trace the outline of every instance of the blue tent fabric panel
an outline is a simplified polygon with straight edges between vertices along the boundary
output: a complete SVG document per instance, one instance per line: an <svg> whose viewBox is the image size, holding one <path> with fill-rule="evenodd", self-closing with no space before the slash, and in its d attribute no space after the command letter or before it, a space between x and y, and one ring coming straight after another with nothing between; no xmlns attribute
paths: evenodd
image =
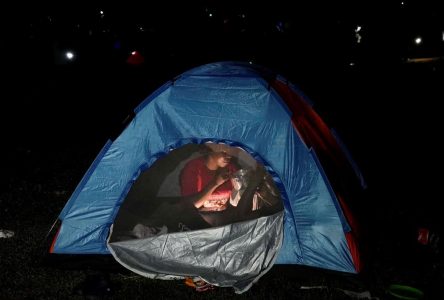
<svg viewBox="0 0 444 300"><path fill-rule="evenodd" d="M293 168L289 168L292 172L289 179L283 181L291 184L286 184L286 190L289 196L291 212L286 205L286 210L284 228L284 242L276 262L278 264L301 264L354 273L355 271L343 229L343 217L338 213L336 200L324 178L313 153L300 146L292 148L298 152L293 155L297 160L292 162Z"/></svg>
<svg viewBox="0 0 444 300"><path fill-rule="evenodd" d="M343 231L346 233L351 231L351 228L347 221L345 216L342 210L338 200L328 179L327 176L321 166L321 164L318 157L313 149L311 149L310 153L312 156L318 167L323 178L323 180L330 194L332 199L332 203L333 203L336 209L337 214L342 226Z"/></svg>

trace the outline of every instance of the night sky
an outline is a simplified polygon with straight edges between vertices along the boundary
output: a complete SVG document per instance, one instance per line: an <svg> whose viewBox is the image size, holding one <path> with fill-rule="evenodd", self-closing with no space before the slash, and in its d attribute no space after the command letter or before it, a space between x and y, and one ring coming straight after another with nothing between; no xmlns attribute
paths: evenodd
<svg viewBox="0 0 444 300"><path fill-rule="evenodd" d="M248 2L194 1L151 3L123 2L119 4L90 5L74 3L44 7L39 4L15 4L1 9L0 63L2 67L2 116L1 120L4 164L12 171L23 153L56 152L63 148L89 148L93 157L108 138L119 132L122 122L141 101L163 83L191 68L214 61L239 60L260 64L279 73L301 88L314 103L317 110L331 126L336 128L356 159L374 190L372 202L411 211L419 211L418 220L439 218L435 208L440 200L440 176L433 174L443 168L440 123L442 119L440 106L443 99L444 11L437 3L407 0L381 4L370 1L347 3L307 1L288 4L283 1Z"/></svg>

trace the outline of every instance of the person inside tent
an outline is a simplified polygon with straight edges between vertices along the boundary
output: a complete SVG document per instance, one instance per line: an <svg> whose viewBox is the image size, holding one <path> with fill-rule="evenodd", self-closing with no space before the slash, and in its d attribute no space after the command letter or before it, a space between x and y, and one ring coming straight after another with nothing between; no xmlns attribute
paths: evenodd
<svg viewBox="0 0 444 300"><path fill-rule="evenodd" d="M254 218L259 216L265 210L259 211L262 202L261 195L261 190L267 192L269 189L271 177L267 177L264 168L258 166L255 171L242 169L231 153L230 147L221 144L214 145L206 155L195 158L186 163L180 174L180 185L182 197L191 202L205 221L213 226L220 226L238 221ZM278 192L274 196L275 202L280 198Z"/></svg>
<svg viewBox="0 0 444 300"><path fill-rule="evenodd" d="M204 156L196 158L188 162L183 169L180 176L181 190L182 197L195 196L192 201L195 207L200 211L222 211L226 209L228 205L228 201L233 188L230 178L237 171L238 167L231 161L232 157L226 150L211 152Z"/></svg>

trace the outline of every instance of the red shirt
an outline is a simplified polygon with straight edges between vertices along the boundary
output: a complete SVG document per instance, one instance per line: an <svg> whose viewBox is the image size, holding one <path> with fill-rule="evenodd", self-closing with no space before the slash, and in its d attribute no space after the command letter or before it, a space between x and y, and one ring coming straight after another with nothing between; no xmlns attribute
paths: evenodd
<svg viewBox="0 0 444 300"><path fill-rule="evenodd" d="M216 170L209 170L206 165L206 157L198 157L188 162L183 169L180 176L181 188L181 192L182 196L189 196L197 193L201 191L213 179L217 172ZM210 201L225 200L229 199L230 194L233 188L231 180L227 180L224 184L220 185L210 196ZM231 163L229 163L226 168L227 168L229 172L233 173L237 170L235 166ZM212 206L210 204L204 205L205 206Z"/></svg>

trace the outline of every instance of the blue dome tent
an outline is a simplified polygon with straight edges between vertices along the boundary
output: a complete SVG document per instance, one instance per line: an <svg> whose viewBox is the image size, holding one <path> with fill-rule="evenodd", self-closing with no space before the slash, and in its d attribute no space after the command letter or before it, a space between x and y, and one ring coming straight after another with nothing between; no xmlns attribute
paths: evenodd
<svg viewBox="0 0 444 300"><path fill-rule="evenodd" d="M354 200L352 190L358 182L363 188L365 184L356 165L334 131L327 127L305 96L296 87L280 76L267 69L251 64L239 62L220 62L204 65L188 71L166 83L146 99L134 110L135 116L116 139L108 141L80 182L59 216L61 224L49 251L56 254L110 254L125 267L143 276L166 279L197 276L213 284L221 286L233 286L237 292L245 291L275 264L295 264L351 273L358 273L361 267L357 240L356 223L347 204ZM257 162L265 171L278 191L282 206L251 218L236 219L232 222L177 231L161 226L152 227L140 225L137 238L116 238L121 219L131 219L131 215L124 213L130 202L137 203L135 211L143 214L152 208L145 203L152 193L143 187L143 179L156 188L156 193L172 196L174 187L158 179L174 173L170 169L163 177L151 173L156 169L166 169L166 159L195 144L194 150L221 145L229 147L241 156ZM174 214L169 208L162 215Z"/></svg>

